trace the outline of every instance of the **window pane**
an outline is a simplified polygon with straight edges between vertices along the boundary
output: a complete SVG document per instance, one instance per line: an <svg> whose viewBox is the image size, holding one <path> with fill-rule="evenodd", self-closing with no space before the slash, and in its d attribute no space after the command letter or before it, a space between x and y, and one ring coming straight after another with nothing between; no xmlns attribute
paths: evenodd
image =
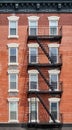
<svg viewBox="0 0 72 130"><path fill-rule="evenodd" d="M10 35L16 35L16 28L11 28L10 31Z"/></svg>
<svg viewBox="0 0 72 130"><path fill-rule="evenodd" d="M16 120L16 112L12 111L11 113L10 111L10 120Z"/></svg>
<svg viewBox="0 0 72 130"><path fill-rule="evenodd" d="M57 27L50 27L50 35L57 35Z"/></svg>
<svg viewBox="0 0 72 130"><path fill-rule="evenodd" d="M16 21L10 21L10 28L16 28Z"/></svg>

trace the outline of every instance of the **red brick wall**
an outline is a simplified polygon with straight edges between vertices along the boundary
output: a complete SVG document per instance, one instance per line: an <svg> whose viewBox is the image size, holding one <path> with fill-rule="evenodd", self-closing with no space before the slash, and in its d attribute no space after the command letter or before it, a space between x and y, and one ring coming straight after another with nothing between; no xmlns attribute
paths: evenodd
<svg viewBox="0 0 72 130"><path fill-rule="evenodd" d="M20 98L19 103L19 121L22 122L27 122L28 118L28 109L27 92L28 88L27 83L28 83L27 64L27 50L28 52L27 43L27 33L28 21L27 17L32 15L39 16L39 26L48 26L48 16L58 16L60 17L59 21L59 25L62 25L62 34L63 32L62 40L60 46L60 53L62 53L62 59L63 65L61 71L60 80L63 81L63 92L60 103L60 111L63 115L63 122L66 123L71 123L72 121L72 71L71 73L72 67L72 25L72 14L51 14L45 13L47 14L18 14L15 16L19 16L19 25L18 30L19 38L17 39L9 39L8 36L8 21L7 17L12 15L14 14L0 14L0 101L1 99L0 106L0 122L8 122L8 100L6 100L10 97L8 91L8 76L7 72L8 68L8 51L7 44L10 43L18 43L19 45L19 59L18 57L19 65L19 84L18 89L19 87L19 92L17 96L15 96ZM43 117L42 114L42 113L46 113L45 111L41 104L38 105L40 106L39 113L39 117L41 121L48 119L48 118L47 113L46 115L47 117ZM47 60L47 59L43 52L39 49L40 58L39 59L40 62L46 62ZM40 75L39 76L39 82L42 82L42 86L40 83L41 88L44 89L44 88L47 89L47 86L44 82ZM48 77L47 69L46 71L42 70L46 76L47 79ZM46 102L46 104L48 100L48 96L45 97ZM47 41L46 41L47 44L51 42ZM44 97L43 98L44 100Z"/></svg>

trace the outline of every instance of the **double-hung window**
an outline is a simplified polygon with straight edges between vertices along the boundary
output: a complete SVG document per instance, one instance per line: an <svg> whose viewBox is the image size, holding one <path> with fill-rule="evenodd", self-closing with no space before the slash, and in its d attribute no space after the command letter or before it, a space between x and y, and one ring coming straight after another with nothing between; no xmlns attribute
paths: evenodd
<svg viewBox="0 0 72 130"><path fill-rule="evenodd" d="M49 21L49 34L52 35L57 35L58 33L58 21L54 20L50 20L52 21Z"/></svg>
<svg viewBox="0 0 72 130"><path fill-rule="evenodd" d="M15 16L10 16L9 18L8 16L9 24L9 33L8 37L11 38L18 38L18 21L19 17Z"/></svg>
<svg viewBox="0 0 72 130"><path fill-rule="evenodd" d="M58 56L59 56L58 51L58 47L50 47L49 50L49 55L53 63L58 63L58 59L59 61Z"/></svg>
<svg viewBox="0 0 72 130"><path fill-rule="evenodd" d="M36 35L37 35L38 28L37 21L30 21L29 24L29 35L33 35L31 36Z"/></svg>
<svg viewBox="0 0 72 130"><path fill-rule="evenodd" d="M38 88L38 74L32 74L34 73L30 74L29 75L29 90L37 90Z"/></svg>
<svg viewBox="0 0 72 130"><path fill-rule="evenodd" d="M9 55L8 53L9 57L9 63L7 64L12 65L18 65L18 44L14 43L10 44L8 44Z"/></svg>
<svg viewBox="0 0 72 130"><path fill-rule="evenodd" d="M32 36L38 35L38 21L39 17L35 16L30 16L29 18L28 16L29 26L29 35Z"/></svg>
<svg viewBox="0 0 72 130"><path fill-rule="evenodd" d="M18 76L19 70L8 70L8 73L9 77L8 75L9 79L9 92L18 92Z"/></svg>
<svg viewBox="0 0 72 130"><path fill-rule="evenodd" d="M49 73L49 82L52 88L56 91L57 91L60 89L59 86L60 88L59 84L60 86L59 79L59 75L60 71L58 70L50 70L48 71Z"/></svg>
<svg viewBox="0 0 72 130"><path fill-rule="evenodd" d="M28 71L29 77L29 90L33 91L38 90L38 71L36 70L30 70Z"/></svg>
<svg viewBox="0 0 72 130"><path fill-rule="evenodd" d="M59 110L59 103L60 99L52 98L54 99L49 99L50 103L50 112L53 117L55 121L59 121L60 116L59 118L60 115ZM50 120L51 121L52 121L51 117Z"/></svg>
<svg viewBox="0 0 72 130"><path fill-rule="evenodd" d="M58 35L58 23L59 17L57 16L50 16L49 18L48 16L49 24L49 35Z"/></svg>
<svg viewBox="0 0 72 130"><path fill-rule="evenodd" d="M9 122L18 122L18 103L19 99L14 99L10 98L9 100L8 98L9 104Z"/></svg>
<svg viewBox="0 0 72 130"><path fill-rule="evenodd" d="M50 74L50 83L51 87L55 90L58 90L59 83L58 79L59 81L58 74Z"/></svg>
<svg viewBox="0 0 72 130"><path fill-rule="evenodd" d="M38 100L36 98L33 98L29 99L29 122L38 122Z"/></svg>
<svg viewBox="0 0 72 130"><path fill-rule="evenodd" d="M37 63L38 61L38 48L32 47L30 47L29 50L29 63Z"/></svg>

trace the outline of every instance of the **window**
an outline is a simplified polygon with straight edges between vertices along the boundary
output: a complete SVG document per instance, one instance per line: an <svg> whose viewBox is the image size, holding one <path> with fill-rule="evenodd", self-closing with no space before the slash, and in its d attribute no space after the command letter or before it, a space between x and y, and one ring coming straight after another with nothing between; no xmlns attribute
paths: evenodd
<svg viewBox="0 0 72 130"><path fill-rule="evenodd" d="M39 17L35 16L30 16L29 18L28 16L29 24L29 35L30 35L34 36L38 34L38 21Z"/></svg>
<svg viewBox="0 0 72 130"><path fill-rule="evenodd" d="M10 35L13 35L11 36L15 35L14 36L17 35L17 31L16 28L17 30L16 26L17 22L15 21L10 21L10 29L9 27L10 31Z"/></svg>
<svg viewBox="0 0 72 130"><path fill-rule="evenodd" d="M18 65L18 47L19 45L15 43L11 44L8 44L9 54L9 65Z"/></svg>
<svg viewBox="0 0 72 130"><path fill-rule="evenodd" d="M18 21L19 17L15 16L10 16L9 18L8 16L9 24L9 36L7 37L11 38L9 37L13 38L17 38L18 36Z"/></svg>
<svg viewBox="0 0 72 130"><path fill-rule="evenodd" d="M51 59L54 64L59 63L59 59L60 61L59 56L59 44L53 43L55 44L48 44L49 50L49 55Z"/></svg>
<svg viewBox="0 0 72 130"><path fill-rule="evenodd" d="M8 99L9 103L9 122L18 122L18 103L19 99L10 99L12 98Z"/></svg>
<svg viewBox="0 0 72 130"><path fill-rule="evenodd" d="M38 122L38 100L36 98L33 98L29 99L29 122Z"/></svg>
<svg viewBox="0 0 72 130"><path fill-rule="evenodd" d="M59 115L60 117L59 110L59 103L60 99L58 98L51 98L49 99L50 105L50 112L56 121L59 121ZM50 120L51 121L52 121L51 117Z"/></svg>
<svg viewBox="0 0 72 130"><path fill-rule="evenodd" d="M34 90L38 89L38 74L29 74L29 88L30 90Z"/></svg>
<svg viewBox="0 0 72 130"><path fill-rule="evenodd" d="M58 48L56 47L50 47L49 50L49 55L53 63L58 63Z"/></svg>
<svg viewBox="0 0 72 130"><path fill-rule="evenodd" d="M18 76L19 70L8 70L9 78L9 92L18 92Z"/></svg>
<svg viewBox="0 0 72 130"><path fill-rule="evenodd" d="M30 70L28 71L29 77L29 90L35 91L33 90L38 90L38 71L36 70Z"/></svg>
<svg viewBox="0 0 72 130"><path fill-rule="evenodd" d="M58 80L58 74L50 74L50 84L51 86L54 90L58 90L58 86L59 80L58 82L59 78Z"/></svg>
<svg viewBox="0 0 72 130"><path fill-rule="evenodd" d="M29 63L37 63L38 61L38 48L31 47L30 49L29 47Z"/></svg>
<svg viewBox="0 0 72 130"><path fill-rule="evenodd" d="M49 34L52 35L58 35L58 23L59 17L57 16L50 16L49 18L48 16L49 24Z"/></svg>
<svg viewBox="0 0 72 130"><path fill-rule="evenodd" d="M49 26L49 34L52 35L57 35L58 33L58 21L54 20L51 20Z"/></svg>
<svg viewBox="0 0 72 130"><path fill-rule="evenodd" d="M48 71L49 73L49 82L52 88L57 91L58 89L59 91L59 84L60 86L59 81L59 75L60 71L58 70L50 70Z"/></svg>

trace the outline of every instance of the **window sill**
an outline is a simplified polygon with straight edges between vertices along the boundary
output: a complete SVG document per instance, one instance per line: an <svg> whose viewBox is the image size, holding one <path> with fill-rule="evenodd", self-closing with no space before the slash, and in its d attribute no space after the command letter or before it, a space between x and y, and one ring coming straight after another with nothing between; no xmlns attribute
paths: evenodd
<svg viewBox="0 0 72 130"><path fill-rule="evenodd" d="M10 120L7 122L12 123L19 123L19 121L17 120Z"/></svg>
<svg viewBox="0 0 72 130"><path fill-rule="evenodd" d="M53 123L52 119L51 121L50 119L49 123ZM61 122L58 120L54 120L59 123Z"/></svg>
<svg viewBox="0 0 72 130"><path fill-rule="evenodd" d="M15 90L17 89L11 90L12 89L8 90L8 92L17 93L19 92L19 90Z"/></svg>
<svg viewBox="0 0 72 130"><path fill-rule="evenodd" d="M8 63L8 66L15 66L13 65L17 66L20 64L17 63Z"/></svg>
<svg viewBox="0 0 72 130"><path fill-rule="evenodd" d="M39 123L39 120L32 120L28 122L31 123L35 123L35 122Z"/></svg>
<svg viewBox="0 0 72 130"><path fill-rule="evenodd" d="M9 35L8 38L19 38L19 36L17 35Z"/></svg>

